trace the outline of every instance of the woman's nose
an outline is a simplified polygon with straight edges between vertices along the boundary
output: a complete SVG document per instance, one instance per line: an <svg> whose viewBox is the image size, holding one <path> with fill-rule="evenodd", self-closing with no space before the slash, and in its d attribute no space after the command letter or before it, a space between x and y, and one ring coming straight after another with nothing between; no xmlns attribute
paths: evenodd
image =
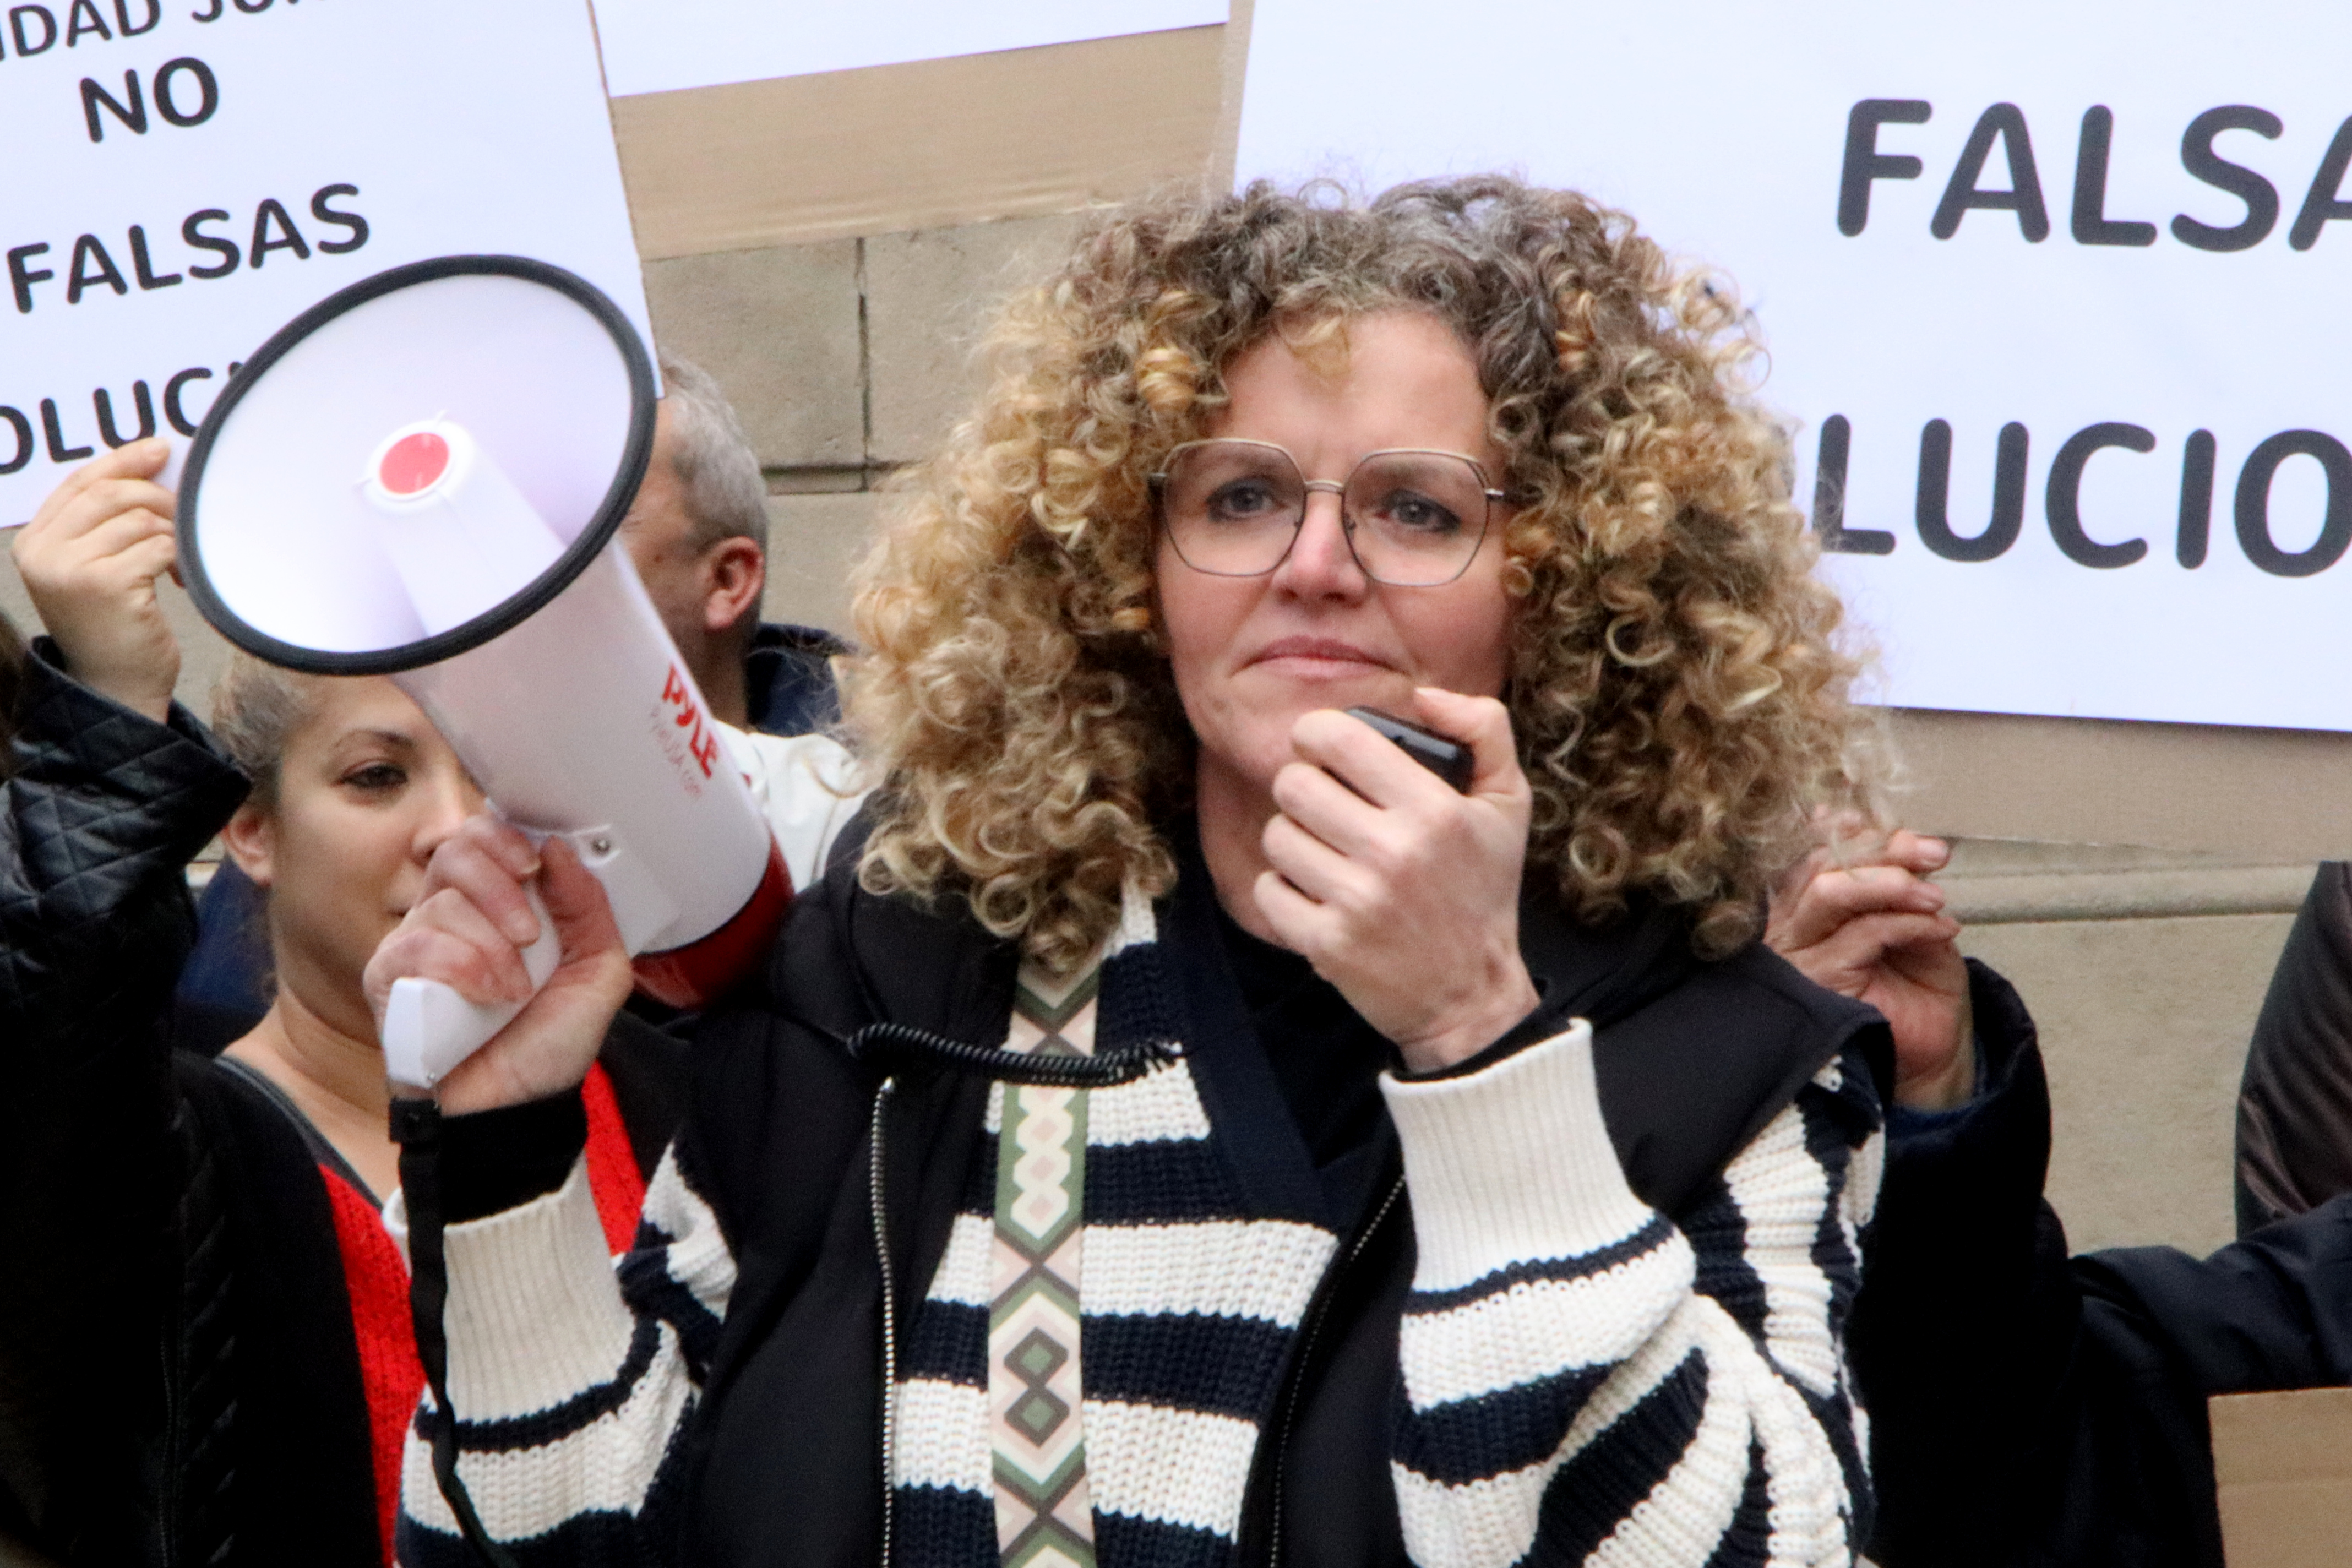
<svg viewBox="0 0 2352 1568"><path fill-rule="evenodd" d="M1319 489L1308 494L1299 531L1276 574L1277 586L1306 597L1359 596L1370 583L1350 548L1339 496Z"/></svg>

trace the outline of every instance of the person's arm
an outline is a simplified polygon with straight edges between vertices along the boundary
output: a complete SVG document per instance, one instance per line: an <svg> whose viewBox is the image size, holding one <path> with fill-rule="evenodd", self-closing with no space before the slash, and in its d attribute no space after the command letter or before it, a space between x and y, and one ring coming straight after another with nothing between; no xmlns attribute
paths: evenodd
<svg viewBox="0 0 2352 1568"><path fill-rule="evenodd" d="M1878 1114L1867 1068L1857 1052L1830 1065L1725 1170L1722 1187L1676 1224L1650 1209L1626 1185L1600 1113L1587 1026L1581 1024L1468 1073L1384 1083L1404 1151L1418 1260L1400 1332L1401 1415L1391 1448L1406 1548L1418 1563L1470 1565L1582 1561L1606 1541L1635 1561L1845 1563L1870 1515L1870 1496L1843 1357L1844 1321L1857 1280L1856 1233L1868 1215Z"/></svg>
<svg viewBox="0 0 2352 1568"><path fill-rule="evenodd" d="M526 1001L511 1024L440 1083L439 1184L446 1226L447 1388L457 1417L457 1468L488 1531L529 1564L666 1562L673 1546L675 1436L694 1403L734 1280L734 1260L723 1228L703 1192L691 1121L649 1184L636 1248L616 1268L608 1256L584 1166L586 1123L578 1090L631 984L629 964L601 887L559 837L539 851L508 825L477 816L435 851L423 895L367 964L364 985L380 1019L394 981L414 975L443 981L476 1001ZM404 1471L398 1554L410 1565L473 1564L431 1466L431 1442L443 1419L427 1397L415 1417ZM534 994L518 951L538 934L523 885L535 878L560 942L560 962ZM388 1215L405 1233L405 1194Z"/></svg>
<svg viewBox="0 0 2352 1568"><path fill-rule="evenodd" d="M608 1258L583 1157L586 1124L575 1093L444 1122L444 1184L451 1212L446 1240L450 1292L446 1313L450 1399L458 1415L458 1467L485 1527L525 1564L638 1564L668 1562L675 1551L681 1447L674 1440L698 1398L735 1280L735 1261L722 1227L700 1187L691 1131L670 1147L648 1187L635 1247L622 1259ZM433 1472L429 1447L442 1419L427 1395L415 1420L404 1469L396 1554L413 1568L477 1568ZM388 1218L404 1238L406 1214L396 1198Z"/></svg>
<svg viewBox="0 0 2352 1568"><path fill-rule="evenodd" d="M131 1462L122 1426L152 1379L152 1362L130 1349L154 1331L158 1269L174 1188L164 1023L172 984L194 931L184 867L239 804L247 782L200 726L168 700L177 649L146 637L157 624L152 577L170 558L153 544L170 496L141 477L162 460L162 443L142 444L91 463L49 500L14 547L26 586L56 637L37 642L28 660L0 793L0 1058L10 1089L0 1108L0 1518L14 1514L47 1542L110 1538L124 1512L118 1483ZM121 658L125 643L150 658Z"/></svg>
<svg viewBox="0 0 2352 1568"><path fill-rule="evenodd" d="M2050 1147L2050 1104L2032 1020L2019 995L1991 969L1959 958L1937 900L1916 879L1943 863L1942 846L1899 833L1879 853L1809 862L1781 890L1774 915L1775 945L1818 983L1890 1005L1901 1069L1883 1184L1851 1338L1852 1362L1869 1412L1880 1511L1873 1555L1906 1568L2017 1561L2121 1561L2220 1566L2205 1402L2210 1394L2352 1381L2352 1300L2336 1283L2352 1262L2352 1200L2333 1205L2199 1261L2170 1248L2136 1248L2069 1259L2063 1226L2042 1196Z"/></svg>
<svg viewBox="0 0 2352 1568"><path fill-rule="evenodd" d="M46 500L12 548L27 592L50 632L28 658L5 782L0 784L0 1014L11 1021L8 1044L29 1052L64 1034L88 1041L152 1017L185 951L190 917L182 870L241 801L247 783L209 736L171 697L179 652L156 603L154 579L172 565L172 495L151 480L168 451L163 441L136 442L82 468Z"/></svg>
<svg viewBox="0 0 2352 1568"><path fill-rule="evenodd" d="M2063 1226L2042 1195L2050 1139L2049 1097L2032 1020L2017 994L1991 970L1971 963L1978 1040L1986 1058L1984 1092L1954 1113L1915 1120L1894 1138L1853 1340L1853 1365L1869 1406L1883 1511L1874 1551L1885 1562L1934 1568L1997 1561L2124 1561L2220 1566L2221 1556L2205 1403L2211 1394L2339 1384L2352 1378L2352 1300L2336 1285L2352 1261L2352 1202L2338 1202L2200 1260L2168 1247L2131 1248L2070 1258Z"/></svg>
<svg viewBox="0 0 2352 1568"><path fill-rule="evenodd" d="M2238 1100L2235 1144L2237 1222L2240 1236L2289 1215L2304 1213L2352 1188L2352 863L2329 861L2320 863L2274 969L2250 1040Z"/></svg>

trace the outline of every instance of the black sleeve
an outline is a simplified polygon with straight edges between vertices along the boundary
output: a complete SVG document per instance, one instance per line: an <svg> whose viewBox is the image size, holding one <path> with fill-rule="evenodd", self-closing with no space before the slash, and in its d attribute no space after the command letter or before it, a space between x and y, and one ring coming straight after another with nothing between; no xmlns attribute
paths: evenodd
<svg viewBox="0 0 2352 1568"><path fill-rule="evenodd" d="M2279 959L2251 1039L2238 1101L2236 1133L2236 1203L2240 1235L2307 1210L2352 1189L2352 864L2322 862Z"/></svg>
<svg viewBox="0 0 2352 1568"><path fill-rule="evenodd" d="M115 1464L137 1400L154 1383L152 1344L175 1181L166 1020L173 981L194 931L184 865L226 821L247 790L243 776L183 709L160 724L79 686L38 647L25 668L21 728L10 743L13 773L0 783L0 1060L9 1089L0 1099L0 1514L50 1542L67 1537Z"/></svg>
<svg viewBox="0 0 2352 1568"><path fill-rule="evenodd" d="M2007 982L1972 962L1972 991L1990 1088L1967 1113L1892 1142L1850 1348L1869 1411L1881 1510L1872 1556L1891 1567L2040 1561L2221 1566L2204 1401L2212 1394L2345 1383L2352 1372L2352 1199L2197 1260L2168 1248L2131 1248L2069 1259L2063 1226L2041 1196L2049 1148L2049 1099L2031 1017Z"/></svg>
<svg viewBox="0 0 2352 1568"><path fill-rule="evenodd" d="M183 875L187 862L225 824L247 790L245 779L200 724L175 704L162 724L79 686L52 663L52 647L43 638L26 668L22 725L11 743L13 774L0 782L0 1016L10 1020L6 1047L13 1068L26 1067L23 1057L66 1040L88 1040L100 1025L157 1016L193 935L193 914Z"/></svg>

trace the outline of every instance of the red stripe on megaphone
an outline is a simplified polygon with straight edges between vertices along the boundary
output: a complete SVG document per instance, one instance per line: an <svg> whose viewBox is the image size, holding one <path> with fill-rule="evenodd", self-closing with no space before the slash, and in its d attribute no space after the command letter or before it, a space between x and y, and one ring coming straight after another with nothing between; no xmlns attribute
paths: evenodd
<svg viewBox="0 0 2352 1568"><path fill-rule="evenodd" d="M793 881L781 850L771 838L768 863L759 884L741 910L711 932L677 949L641 954L633 962L638 990L667 1005L688 1010L703 1007L745 978L766 956L794 896Z"/></svg>

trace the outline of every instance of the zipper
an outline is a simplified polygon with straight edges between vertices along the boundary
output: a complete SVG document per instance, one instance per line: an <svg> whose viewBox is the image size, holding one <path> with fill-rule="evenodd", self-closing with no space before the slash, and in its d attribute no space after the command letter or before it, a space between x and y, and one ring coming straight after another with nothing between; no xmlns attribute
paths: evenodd
<svg viewBox="0 0 2352 1568"><path fill-rule="evenodd" d="M896 1293L887 1215L885 1170L886 1108L895 1089L895 1078L884 1079L876 1092L870 1121L869 1140L870 1154L869 1184L872 1226L880 1275L882 1390L880 1418L882 1461L881 1536L878 1563L885 1568L891 1563L895 1505L897 1330Z"/></svg>
<svg viewBox="0 0 2352 1568"><path fill-rule="evenodd" d="M1089 1089L1115 1087L1134 1081L1183 1055L1179 1042L1153 1039L1110 1056L1044 1056L982 1046L897 1022L878 1022L863 1026L845 1037L834 1036L854 1059L882 1066L894 1058L929 1058L954 1070L1012 1084Z"/></svg>
<svg viewBox="0 0 2352 1568"><path fill-rule="evenodd" d="M158 1534L156 1562L168 1568L178 1561L179 1504L177 1479L180 1468L179 1433L183 1400L174 1365L176 1346L181 1340L180 1311L173 1314L171 1336L160 1349L160 1363L165 1408L156 1525Z"/></svg>
<svg viewBox="0 0 2352 1568"><path fill-rule="evenodd" d="M1303 1394L1311 1358L1342 1280L1356 1267L1405 1192L1405 1177L1400 1173L1368 1223L1361 1227L1339 1263L1327 1275L1313 1301L1299 1342L1295 1373L1288 1384L1268 1452L1272 1468L1266 1568L1277 1568L1282 1557L1284 1498L1286 1447Z"/></svg>

